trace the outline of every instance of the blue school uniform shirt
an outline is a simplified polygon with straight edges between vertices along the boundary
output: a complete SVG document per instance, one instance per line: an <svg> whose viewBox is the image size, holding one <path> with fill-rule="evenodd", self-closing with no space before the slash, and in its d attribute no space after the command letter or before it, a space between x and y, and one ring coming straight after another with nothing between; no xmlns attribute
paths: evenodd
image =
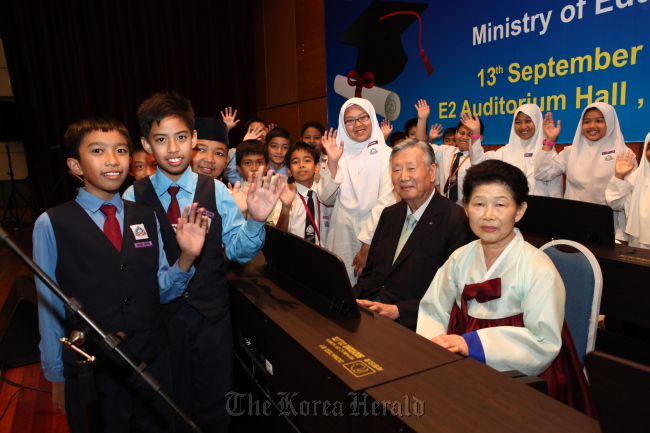
<svg viewBox="0 0 650 433"><path fill-rule="evenodd" d="M232 196L223 183L215 180L215 196L217 208L222 220L222 241L225 245L225 251L228 259L244 263L255 257L263 245L265 239L264 222L256 222L251 218L245 220ZM167 210L171 201L171 197L167 191L170 186L180 186L176 197L182 214L185 206L193 204L199 174L193 172L189 166L178 181L174 182L170 179L158 168L155 174L150 176L150 180L163 208ZM131 186L123 193L123 200L136 201L133 187Z"/></svg>
<svg viewBox="0 0 650 433"><path fill-rule="evenodd" d="M61 382L65 380L63 375L62 346L58 340L64 336L64 327L65 311L63 303L40 279L36 277L36 284L38 296L39 328L41 339L39 346L41 353L42 370L47 380L54 382ZM56 240L50 219L47 213L42 213L35 223L33 234L33 261L56 283L55 273L58 257L58 253ZM157 221L157 227L159 247L159 258L158 281L160 289L161 303L167 303L181 295L186 288L195 271L193 266L188 273L179 268L177 263L170 267L163 248L163 242ZM76 200L102 231L106 216L98 209L104 204L113 204L117 210L115 215L122 230L124 225L124 207L122 199L116 194L107 202L81 188Z"/></svg>
<svg viewBox="0 0 650 433"><path fill-rule="evenodd" d="M230 158L224 171L224 178L234 186L235 182L240 181L242 185L246 181L239 173L236 167L236 157L235 148L229 150L229 154Z"/></svg>

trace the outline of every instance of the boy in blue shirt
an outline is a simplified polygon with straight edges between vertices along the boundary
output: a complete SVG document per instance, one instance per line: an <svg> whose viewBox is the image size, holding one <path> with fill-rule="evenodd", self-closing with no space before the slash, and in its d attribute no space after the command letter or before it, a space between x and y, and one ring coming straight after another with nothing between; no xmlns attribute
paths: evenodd
<svg viewBox="0 0 650 433"><path fill-rule="evenodd" d="M158 164L156 174L135 182L124 194L124 199L148 204L154 208L161 219L166 215L173 215L178 207L194 201L200 202L210 220L205 248L196 264L196 272L183 295L163 306L171 346L174 395L174 399L204 432L227 432L229 417L226 409L227 395L232 389L233 342L230 321L228 285L223 267L223 244L228 258L243 263L256 256L264 242L264 223L275 205L286 183L270 169L267 177L259 176L251 184L247 199L248 221L244 219L226 187L221 183L207 176L201 176L191 171L192 148L196 146L197 137L194 114L190 101L175 93L162 93L153 95L142 103L138 110L142 144L146 151L153 154ZM160 221L167 257L178 256L178 248L173 245L173 225Z"/></svg>
<svg viewBox="0 0 650 433"><path fill-rule="evenodd" d="M65 135L69 168L76 174L84 177L85 186L74 201L49 209L37 219L33 233L34 261L71 296L79 300L89 314L109 333L123 332L125 336L122 346L138 362L146 362L149 371L161 384L166 392L171 392L171 373L168 344L160 304L176 297L183 292L194 272L192 264L201 252L205 241L207 221L197 211L196 204L187 208L177 223L176 240L182 251L174 265L170 267L163 249L156 216L153 210L145 206L120 200L118 190L129 171L129 157L132 146L127 129L118 122L108 118L91 118L71 124ZM64 310L63 303L37 278L42 367L46 378L53 382L53 406L66 414L71 433L90 431L96 432L135 431L170 431L173 421L168 408L158 396L146 389L118 358L96 342L87 344L87 351L99 358L93 369L98 402L88 405L86 414L81 403L74 351L62 351L59 339L78 327L74 315Z"/></svg>

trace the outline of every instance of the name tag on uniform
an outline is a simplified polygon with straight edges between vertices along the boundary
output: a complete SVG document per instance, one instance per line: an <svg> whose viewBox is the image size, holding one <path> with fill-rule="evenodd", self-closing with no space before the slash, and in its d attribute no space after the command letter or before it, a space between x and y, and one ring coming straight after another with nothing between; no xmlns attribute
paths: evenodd
<svg viewBox="0 0 650 433"><path fill-rule="evenodd" d="M615 153L615 150L612 150L608 151L602 152L602 155L606 155Z"/></svg>
<svg viewBox="0 0 650 433"><path fill-rule="evenodd" d="M134 235L136 240L142 240L147 239L149 238L145 228L144 224L135 224L130 226L131 229Z"/></svg>
<svg viewBox="0 0 650 433"><path fill-rule="evenodd" d="M533 153L526 153L525 152L524 157L532 157L533 155Z"/></svg>
<svg viewBox="0 0 650 433"><path fill-rule="evenodd" d="M212 212L207 210L204 210L202 214L203 215L207 217L207 231L208 233L211 227L212 218L216 217L214 216L216 215ZM199 212L199 209L197 209L197 212Z"/></svg>
<svg viewBox="0 0 650 433"><path fill-rule="evenodd" d="M210 218L214 218L215 216L215 214L214 213L207 210L204 210L203 215L204 215ZM197 211L198 213L198 210Z"/></svg>
<svg viewBox="0 0 650 433"><path fill-rule="evenodd" d="M149 247L153 245L152 241L148 241L146 242L137 242L134 244L135 248Z"/></svg>

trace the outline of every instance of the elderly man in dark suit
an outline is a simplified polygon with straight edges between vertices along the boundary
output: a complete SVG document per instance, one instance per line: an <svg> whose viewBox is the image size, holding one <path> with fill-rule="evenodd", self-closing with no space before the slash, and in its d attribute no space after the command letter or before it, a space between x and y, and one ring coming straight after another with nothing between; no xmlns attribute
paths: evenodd
<svg viewBox="0 0 650 433"><path fill-rule="evenodd" d="M463 209L435 191L436 166L434 152L428 143L414 139L409 139L394 148L389 159L392 180L395 190L403 200L384 209L372 240L366 266L353 290L358 303L389 318L397 321L410 329L415 330L419 303L438 269L442 266L453 251L474 239Z"/></svg>

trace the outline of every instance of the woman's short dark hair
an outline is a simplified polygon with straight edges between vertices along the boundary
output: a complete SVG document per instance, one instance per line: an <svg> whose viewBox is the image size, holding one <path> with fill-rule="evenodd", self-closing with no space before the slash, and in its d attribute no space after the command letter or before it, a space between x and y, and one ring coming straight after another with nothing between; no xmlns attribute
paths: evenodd
<svg viewBox="0 0 650 433"><path fill-rule="evenodd" d="M468 202L471 198L473 191L477 186L498 183L509 189L518 207L526 200L529 192L528 181L524 173L517 167L505 162L498 160L488 160L468 169L464 178L463 189L464 201Z"/></svg>

